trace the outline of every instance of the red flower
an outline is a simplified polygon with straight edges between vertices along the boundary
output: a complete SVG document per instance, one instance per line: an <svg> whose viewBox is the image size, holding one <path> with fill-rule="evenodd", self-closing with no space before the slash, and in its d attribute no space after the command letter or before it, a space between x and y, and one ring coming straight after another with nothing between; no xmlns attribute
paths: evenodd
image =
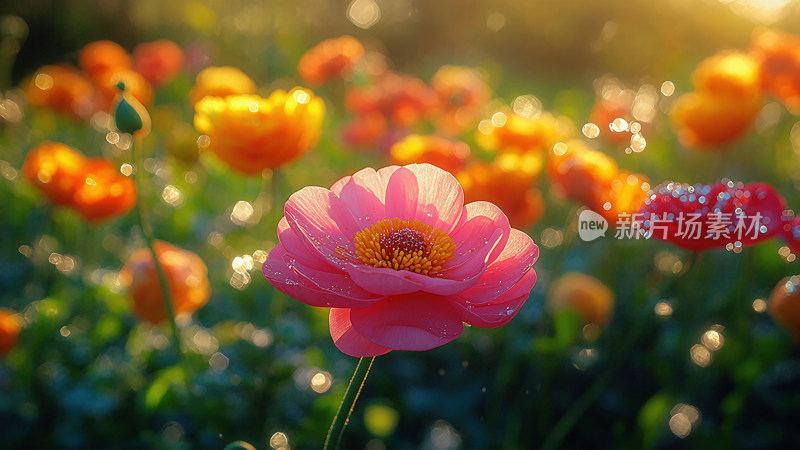
<svg viewBox="0 0 800 450"><path fill-rule="evenodd" d="M439 68L431 80L431 86L437 95L439 103L439 109L436 120L438 129L442 132L457 135L477 124L483 109L491 97L492 93L482 74L474 68L459 66L446 65Z"/></svg>
<svg viewBox="0 0 800 450"><path fill-rule="evenodd" d="M737 247L752 245L774 236L782 231L785 220L785 201L770 185L762 183L751 183L746 185L728 180L723 180L711 185L693 185L670 182L661 184L654 189L639 212L637 219L644 231L651 232L654 238L667 241L686 249L697 251L733 245Z"/></svg>
<svg viewBox="0 0 800 450"><path fill-rule="evenodd" d="M134 48L134 70L140 74L149 82L156 87L172 80L179 72L184 62L184 57L183 52L177 44L169 40L161 39L153 42L141 43Z"/></svg>
<svg viewBox="0 0 800 450"><path fill-rule="evenodd" d="M345 101L347 109L360 116L378 113L384 116L388 122L398 127L410 127L431 113L437 105L437 97L431 88L419 79L393 72L384 72L375 84L362 88L354 89L348 92Z"/></svg>
<svg viewBox="0 0 800 450"><path fill-rule="evenodd" d="M358 116L349 122L343 125L340 130L342 141L346 144L352 146L364 147L372 145L380 141L382 136L386 133L387 129L386 119L379 113L371 113Z"/></svg>
<svg viewBox="0 0 800 450"><path fill-rule="evenodd" d="M363 58L365 50L361 43L351 36L343 36L335 39L325 40L307 51L301 58L298 65L298 72L305 82L317 86L322 85L331 80L344 77L350 74L354 65Z"/></svg>
<svg viewBox="0 0 800 450"><path fill-rule="evenodd" d="M464 194L457 180L450 173L429 164L393 166L376 171L369 168L337 181L330 190L318 187L307 187L291 196L285 206L285 216L278 225L279 244L272 250L263 266L263 274L277 289L310 306L330 307L330 332L337 347L346 354L359 357L384 354L392 350L426 350L446 344L462 334L464 322L477 327L498 327L510 321L525 302L536 281L536 273L532 268L538 257L538 248L525 233L511 228L505 215L492 203L476 202L464 205Z"/></svg>

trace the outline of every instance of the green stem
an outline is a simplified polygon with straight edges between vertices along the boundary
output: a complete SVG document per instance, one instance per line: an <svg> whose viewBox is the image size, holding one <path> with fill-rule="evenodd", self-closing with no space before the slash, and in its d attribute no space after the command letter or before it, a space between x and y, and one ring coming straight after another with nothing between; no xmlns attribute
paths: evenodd
<svg viewBox="0 0 800 450"><path fill-rule="evenodd" d="M142 200L143 198L140 180L144 167L141 156L136 150L135 139L131 146L132 158L134 166L133 175L133 179L136 186L136 214L139 226L154 263L166 309L168 314L175 349L180 362L183 367L184 376L188 377L189 373L185 364L183 354L180 335L176 321L172 297L169 288L165 271L158 257L153 244L154 238L153 233L146 218L146 214Z"/></svg>
<svg viewBox="0 0 800 450"><path fill-rule="evenodd" d="M649 321L648 319L652 316L652 301L646 303L636 319L636 323L625 336L619 351L604 372L595 381L571 406L569 410L562 416L550 432L542 445L540 450L550 450L558 448L571 430L586 411L606 389L630 354ZM657 301L660 297L668 292L675 284L682 277L688 272L690 268L697 264L699 253L693 252L688 256L684 265L678 273L666 280L662 280L652 299Z"/></svg>
<svg viewBox="0 0 800 450"><path fill-rule="evenodd" d="M350 381L341 404L334 419L323 446L323 450L329 450L338 448L342 433L348 422L356 401L364 384L375 357L360 357L353 376Z"/></svg>
<svg viewBox="0 0 800 450"><path fill-rule="evenodd" d="M559 447L570 431L587 410L605 390L625 360L624 356L615 359L602 375L593 383L558 421L549 434L540 450L551 450ZM617 355L629 355L648 321L646 319L650 312L648 307L647 314L640 314L636 324L630 330L625 337L624 344Z"/></svg>
<svg viewBox="0 0 800 450"><path fill-rule="evenodd" d="M278 169L273 169L268 177L262 174L262 184L257 199L260 204L262 212L262 219L269 232L274 232L275 226L271 219L275 213L274 209L276 205L280 204L277 194L279 182L279 174Z"/></svg>

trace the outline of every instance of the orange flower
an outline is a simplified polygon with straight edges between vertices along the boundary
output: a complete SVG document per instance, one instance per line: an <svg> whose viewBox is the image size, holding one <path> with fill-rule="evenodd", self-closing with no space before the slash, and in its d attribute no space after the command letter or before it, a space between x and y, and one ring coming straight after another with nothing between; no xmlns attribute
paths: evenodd
<svg viewBox="0 0 800 450"><path fill-rule="evenodd" d="M135 98L145 107L149 106L153 100L153 91L151 85L143 76L136 72L131 70L116 72L106 72L95 78L95 85L102 98L102 108L109 113L119 92L117 85L121 82L125 84L125 94Z"/></svg>
<svg viewBox="0 0 800 450"><path fill-rule="evenodd" d="M548 296L547 303L548 310L554 312L564 309L571 309L580 314L586 323L595 324L602 327L608 324L614 307L614 296L610 289L599 280L583 273L573 272L562 275L555 281Z"/></svg>
<svg viewBox="0 0 800 450"><path fill-rule="evenodd" d="M31 150L26 156L22 169L23 176L36 187L54 204L70 206L74 203L74 197L84 169L88 160L80 153L74 149L61 143L46 142Z"/></svg>
<svg viewBox="0 0 800 450"><path fill-rule="evenodd" d="M79 66L85 74L94 80L100 77L107 77L109 73L115 73L132 69L132 61L127 51L117 44L111 41L104 40L89 43L80 51L79 58Z"/></svg>
<svg viewBox="0 0 800 450"><path fill-rule="evenodd" d="M462 171L458 173L457 178L463 187L466 201L488 201L497 205L506 215L513 227L526 228L542 219L545 207L541 192L533 188L536 182L542 166L541 156L535 153L519 154L507 153L499 155L490 163L479 162L472 164Z"/></svg>
<svg viewBox="0 0 800 450"><path fill-rule="evenodd" d="M743 53L730 51L720 53L704 60L695 70L692 75L692 82L696 90L718 96L727 96L739 98L758 97L761 93L758 61Z"/></svg>
<svg viewBox="0 0 800 450"><path fill-rule="evenodd" d="M204 69L197 74L195 85L191 90L189 94L191 104L194 105L206 96L225 97L233 95L239 95L254 94L256 89L254 81L240 70L236 68L228 66L216 67L212 66Z"/></svg>
<svg viewBox="0 0 800 450"><path fill-rule="evenodd" d="M0 308L0 356L5 355L17 345L19 340L19 336L22 326L22 321L17 313L11 310L4 308Z"/></svg>
<svg viewBox="0 0 800 450"><path fill-rule="evenodd" d="M184 59L183 51L177 44L169 40L161 39L147 43L141 43L135 47L133 54L134 58L134 70L140 74L149 82L155 86L159 86L172 80L178 73L183 65Z"/></svg>
<svg viewBox="0 0 800 450"><path fill-rule="evenodd" d="M354 146L367 146L377 143L387 130L386 119L379 113L371 113L356 117L341 128L342 139L346 144Z"/></svg>
<svg viewBox="0 0 800 450"><path fill-rule="evenodd" d="M595 209L600 191L608 188L617 176L619 169L615 160L603 153L592 149L581 141L574 140L566 143L557 143L547 158L547 171L554 188L566 196Z"/></svg>
<svg viewBox="0 0 800 450"><path fill-rule="evenodd" d="M754 31L750 50L750 54L757 60L760 67L760 78L762 88L770 92L777 98L782 101L793 114L800 114L800 37L763 28L759 28Z"/></svg>
<svg viewBox="0 0 800 450"><path fill-rule="evenodd" d="M210 287L207 268L204 262L194 253L161 241L155 241L154 246L158 259L165 272L175 314L190 314L206 304L210 296ZM154 324L164 322L168 316L154 261L148 248L142 248L132 254L119 274L121 281L127 288L133 302L135 313L142 319Z"/></svg>
<svg viewBox="0 0 800 450"><path fill-rule="evenodd" d="M309 91L298 87L290 91L276 90L266 99L256 96L206 97L196 104L194 123L196 129L210 138L208 149L215 153L217 157L233 169L247 175L257 174L267 168L274 169L302 155L316 144L321 134L321 127L325 112L324 102Z"/></svg>
<svg viewBox="0 0 800 450"><path fill-rule="evenodd" d="M437 120L437 126L441 131L452 134L458 134L477 123L486 104L490 99L492 92L488 85L479 71L469 67L446 65L440 68L434 75L431 81L431 86L438 96L439 104L439 116Z"/></svg>
<svg viewBox="0 0 800 450"><path fill-rule="evenodd" d="M600 214L613 225L614 227L621 213L633 214L637 212L643 205L648 196L649 186L648 178L641 174L637 174L624 170L620 170L615 178L608 187L600 190L598 198L592 208Z"/></svg>
<svg viewBox="0 0 800 450"><path fill-rule="evenodd" d="M109 161L101 158L89 159L65 144L46 142L28 153L22 168L23 176L38 188L52 203L69 207L75 210L89 221L97 221L127 213L135 204L136 187L132 180L121 175Z"/></svg>
<svg viewBox="0 0 800 450"><path fill-rule="evenodd" d="M678 128L679 139L687 147L710 147L723 145L743 135L753 123L762 105L761 90L759 83L759 75L758 62L750 56L735 52L727 52L710 57L700 64L693 74L692 79L696 91L685 94L677 99L671 112L672 119Z"/></svg>
<svg viewBox="0 0 800 450"><path fill-rule="evenodd" d="M115 216L123 215L132 209L136 202L136 187L133 180L120 174L115 168L110 161L103 159L91 159L86 165L82 178L82 182L77 183L77 188L74 194L73 208L89 221L99 221Z"/></svg>
<svg viewBox="0 0 800 450"><path fill-rule="evenodd" d="M718 96L703 92L690 92L679 97L673 106L671 113L672 119L678 129L678 136L681 142L687 147L701 149L719 146L729 143L747 132L753 124L762 104L760 97L739 98L726 96Z"/></svg>
<svg viewBox="0 0 800 450"><path fill-rule="evenodd" d="M769 301L769 313L775 322L786 330L792 337L796 344L800 344L800 277L796 276L791 276L780 281L772 291Z"/></svg>
<svg viewBox="0 0 800 450"><path fill-rule="evenodd" d="M95 111L94 98L95 91L91 83L70 66L63 65L61 66L44 66L37 71L27 89L27 97L32 105L49 108L61 113L66 114L78 119L86 119Z"/></svg>
<svg viewBox="0 0 800 450"><path fill-rule="evenodd" d="M632 214L639 210L647 196L648 184L646 176L621 170L613 159L601 152L592 149L579 140L556 144L549 155L547 163L548 174L554 189L562 194L587 206L608 220L612 225L616 223L618 215L623 212Z"/></svg>
<svg viewBox="0 0 800 450"><path fill-rule="evenodd" d="M590 113L589 121L597 125L600 131L600 135L610 143L619 145L625 143L630 139L631 134L628 130L621 132L612 131L611 125L614 120L621 118L629 122L632 120L631 109L633 99L627 96L621 95L610 99L605 99L601 98L596 101Z"/></svg>
<svg viewBox="0 0 800 450"><path fill-rule="evenodd" d="M391 147L390 154L394 164L403 165L414 163L429 163L448 171L454 173L462 168L470 154L469 146L465 142L454 141L438 136L409 135Z"/></svg>
<svg viewBox="0 0 800 450"><path fill-rule="evenodd" d="M350 73L354 65L363 58L365 50L361 43L351 36L343 36L335 39L325 40L307 51L301 58L298 65L298 72L306 83L314 85L322 85L333 79L341 78Z"/></svg>
<svg viewBox="0 0 800 450"><path fill-rule="evenodd" d="M347 109L359 115L380 114L384 116L388 122L397 127L404 128L412 126L431 113L436 105L436 97L432 90L421 80L394 72L388 71L382 74L375 83L366 87L354 89L347 93L345 103Z"/></svg>
<svg viewBox="0 0 800 450"><path fill-rule="evenodd" d="M537 117L526 117L506 111L501 111L493 114L491 119L481 121L475 134L476 143L484 149L494 152L518 152L541 151L552 147L554 143L573 133L572 126L567 119L558 118L548 113L542 113Z"/></svg>

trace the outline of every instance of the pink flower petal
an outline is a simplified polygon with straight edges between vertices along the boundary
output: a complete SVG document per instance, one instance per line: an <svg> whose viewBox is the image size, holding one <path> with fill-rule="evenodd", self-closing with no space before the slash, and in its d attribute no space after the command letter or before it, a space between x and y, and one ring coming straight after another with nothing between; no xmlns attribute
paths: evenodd
<svg viewBox="0 0 800 450"><path fill-rule="evenodd" d="M344 185L345 185L350 181L352 177L350 176L345 176L337 181L331 186L330 191L338 196L339 196L342 189Z"/></svg>
<svg viewBox="0 0 800 450"><path fill-rule="evenodd" d="M386 205L386 217L394 217L402 220L415 219L441 230L449 234L453 231L464 211L464 198L463 189L455 178L449 173L435 166L428 164L413 164L399 168L392 174L387 186L385 201Z"/></svg>
<svg viewBox="0 0 800 450"><path fill-rule="evenodd" d="M528 235L516 229L511 229L511 233L507 243L496 260L490 263L476 284L472 287L457 295L473 304L488 303L502 295L518 283L521 278L532 268L539 255L539 249Z"/></svg>
<svg viewBox="0 0 800 450"><path fill-rule="evenodd" d="M460 316L445 297L429 294L417 293L412 295L392 296L366 308L352 309L350 315L353 327L364 337L375 344L395 350L426 350L443 345L457 338L463 331L463 325Z"/></svg>
<svg viewBox="0 0 800 450"><path fill-rule="evenodd" d="M483 328L495 328L506 324L516 315L527 300L536 282L536 273L532 268L509 290L492 302L480 304L466 304L460 299L451 299L451 306L457 310L462 320L470 325Z"/></svg>
<svg viewBox="0 0 800 450"><path fill-rule="evenodd" d="M262 272L266 279L277 289L295 299L311 306L326 307L362 307L378 301L381 297L367 292L355 285L345 273L338 274L334 273L319 271L303 265L279 243L269 254L262 268Z"/></svg>
<svg viewBox="0 0 800 450"><path fill-rule="evenodd" d="M327 302L322 306L331 307L363 307L382 299L382 295L375 294L365 290L352 281L348 274L342 271L321 271L305 265L302 262L292 259L292 255L287 255L284 259L297 274L307 279L317 287L326 292L343 299L336 304L332 304Z"/></svg>
<svg viewBox="0 0 800 450"><path fill-rule="evenodd" d="M288 200L284 209L286 219L291 228L306 244L309 249L315 250L333 264L340 267L346 264L347 254L355 255L353 240L347 237L353 235L358 230L352 217L344 208L337 196L328 190L320 187L305 187L291 196Z"/></svg>
<svg viewBox="0 0 800 450"><path fill-rule="evenodd" d="M345 354L355 357L376 356L388 353L390 349L375 344L368 340L354 329L350 319L351 309L347 308L331 308L329 316L329 323L331 336L337 348Z"/></svg>
<svg viewBox="0 0 800 450"><path fill-rule="evenodd" d="M278 228L278 235L279 243L283 245L285 251L295 257L298 261L302 261L306 265L321 270L335 270L334 266L316 251L310 247L307 240L298 236L291 228L285 216L279 221Z"/></svg>
<svg viewBox="0 0 800 450"><path fill-rule="evenodd" d="M371 168L364 169L353 175L347 183L342 186L338 194L343 204L356 221L359 231L370 226L386 217L385 196L387 185L391 176L399 167L394 165L376 171Z"/></svg>
<svg viewBox="0 0 800 450"><path fill-rule="evenodd" d="M444 273L447 278L463 278L481 274L489 262L494 261L504 249L511 231L509 223L507 218L497 206L487 202L474 202L467 205L460 226L450 235L456 245L455 257L444 266Z"/></svg>
<svg viewBox="0 0 800 450"><path fill-rule="evenodd" d="M463 291L473 285L479 277L480 272L468 279L454 279L433 277L404 270L396 270L388 268L378 268L358 264L345 267L352 280L367 291L382 295L399 295L422 291L442 295L450 295Z"/></svg>
<svg viewBox="0 0 800 450"><path fill-rule="evenodd" d="M411 272L407 271L396 271L392 269L371 267L363 265L352 265L345 268L345 269L355 283L366 290L381 295L395 295L406 294L420 291L425 285L410 279Z"/></svg>

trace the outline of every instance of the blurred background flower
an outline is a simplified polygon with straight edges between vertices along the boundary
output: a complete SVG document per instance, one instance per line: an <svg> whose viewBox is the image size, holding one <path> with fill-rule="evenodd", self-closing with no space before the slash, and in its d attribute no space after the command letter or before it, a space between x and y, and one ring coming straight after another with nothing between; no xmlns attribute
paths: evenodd
<svg viewBox="0 0 800 450"><path fill-rule="evenodd" d="M253 96L205 97L196 104L194 123L196 129L207 136L208 142L205 147L234 170L247 175L257 174L266 169L275 169L297 158L314 146L319 139L325 110L324 102L311 92L298 87L290 91L276 90L267 98Z"/></svg>
<svg viewBox="0 0 800 450"><path fill-rule="evenodd" d="M200 257L190 251L181 249L163 241L156 241L153 246L165 273L176 316L191 314L208 302L210 295L210 287L207 267ZM153 259L148 248L135 250L119 273L121 284L128 290L136 315L142 319L154 324L162 323L168 318L164 299Z"/></svg>

